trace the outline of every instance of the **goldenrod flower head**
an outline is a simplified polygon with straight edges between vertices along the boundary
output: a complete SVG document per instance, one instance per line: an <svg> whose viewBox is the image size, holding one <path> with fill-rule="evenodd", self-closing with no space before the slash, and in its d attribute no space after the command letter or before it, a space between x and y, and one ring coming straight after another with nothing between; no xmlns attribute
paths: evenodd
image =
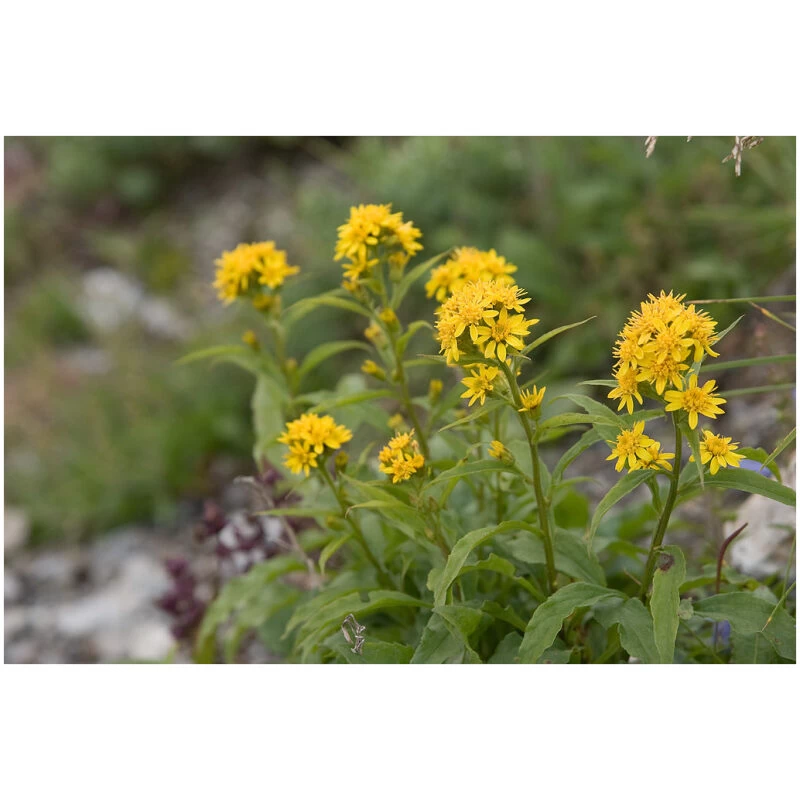
<svg viewBox="0 0 800 800"><path fill-rule="evenodd" d="M476 369L472 370L471 377L466 377L461 381L468 389L460 396L463 398L470 398L469 405L470 407L476 400L480 400L481 405L484 405L487 394L492 392L494 387L494 383L500 371L497 367L488 367L483 364L478 364Z"/></svg>
<svg viewBox="0 0 800 800"><path fill-rule="evenodd" d="M254 350L260 350L260 344L258 338L256 334L253 330L246 330L242 336L242 341Z"/></svg>
<svg viewBox="0 0 800 800"><path fill-rule="evenodd" d="M388 421L388 425L390 429L396 430L401 428L405 425L405 421L402 415L398 413L390 417Z"/></svg>
<svg viewBox="0 0 800 800"><path fill-rule="evenodd" d="M614 375L618 386L610 391L607 396L612 399L619 399L619 404L617 410L620 411L623 407L627 407L628 413L633 413L633 399L635 398L641 406L643 399L638 389L639 381L639 376L635 370L628 369L623 372L620 368Z"/></svg>
<svg viewBox="0 0 800 800"><path fill-rule="evenodd" d="M516 266L508 262L493 249L484 252L473 247L455 248L453 257L431 272L431 276L425 287L428 298L435 297L438 302L444 301L448 294L452 294L466 284L471 282L495 280L499 283L514 283L510 275L517 270Z"/></svg>
<svg viewBox="0 0 800 800"><path fill-rule="evenodd" d="M725 412L719 406L726 403L726 399L713 395L716 385L716 380L708 380L702 387L698 387L697 374L692 374L687 388L683 391L674 390L665 392L664 398L667 402L665 410L670 411L685 410L688 414L689 427L694 430L698 423L698 414L714 418Z"/></svg>
<svg viewBox="0 0 800 800"><path fill-rule="evenodd" d="M486 358L496 358L501 361L524 348L523 338L528 335L530 326L538 323L539 319L527 320L522 312L509 314L509 310L523 312L522 305L530 300L522 297L522 289L491 280L467 283L454 292L437 310L437 338L440 343L440 351L446 354L448 363L458 362L462 352L480 353Z"/></svg>
<svg viewBox="0 0 800 800"><path fill-rule="evenodd" d="M254 308L260 311L268 311L270 310L279 311L281 306L281 299L279 295L262 293L263 294L257 294L252 297L252 303Z"/></svg>
<svg viewBox="0 0 800 800"><path fill-rule="evenodd" d="M660 443L656 442L645 449L645 453L639 457L638 465L629 471L634 471L639 468L656 470L660 468L668 471L672 471L672 466L668 461L675 458L675 454L662 452Z"/></svg>
<svg viewBox="0 0 800 800"><path fill-rule="evenodd" d="M435 403L440 397L444 387L444 385L442 381L438 379L431 379L429 383L428 399L431 403Z"/></svg>
<svg viewBox="0 0 800 800"><path fill-rule="evenodd" d="M379 264L378 248L382 247L387 254L390 265L395 268L401 269L422 247L418 240L422 234L410 221L404 222L402 212L391 212L391 204L381 205L370 204L351 207L349 220L338 228L338 238L334 257L336 261L347 258L350 262L345 265L345 278L352 282L357 282L371 274L372 268Z"/></svg>
<svg viewBox="0 0 800 800"><path fill-rule="evenodd" d="M326 448L331 451L336 450L352 438L352 432L343 425L337 425L332 417L328 416L321 417L314 413L305 413L299 418L286 424L285 431L277 440L289 447L289 453L285 458L285 464L294 474L303 471L308 474L308 467L316 467L316 456L323 454Z"/></svg>
<svg viewBox="0 0 800 800"><path fill-rule="evenodd" d="M377 364L372 360L369 359L364 361L361 367L361 371L366 374L375 377L380 380L385 380L386 376L385 371Z"/></svg>
<svg viewBox="0 0 800 800"><path fill-rule="evenodd" d="M385 338L382 329L375 323L371 323L364 331L364 335L369 341L378 346L382 344Z"/></svg>
<svg viewBox="0 0 800 800"><path fill-rule="evenodd" d="M298 267L288 265L285 251L276 249L274 241L247 244L240 244L232 251L226 251L214 263L218 267L214 284L220 298L227 304L240 297L254 294L260 285L267 285L272 291L282 286L286 277L296 274L300 271Z"/></svg>
<svg viewBox="0 0 800 800"><path fill-rule="evenodd" d="M378 315L382 322L391 327L397 325L399 321L396 314L392 308L386 307L381 310Z"/></svg>
<svg viewBox="0 0 800 800"><path fill-rule="evenodd" d="M539 390L535 384L531 391L522 390L521 394L522 406L518 411L532 412L540 408L547 387L543 387Z"/></svg>
<svg viewBox="0 0 800 800"><path fill-rule="evenodd" d="M414 430L407 433L399 433L392 438L379 454L380 470L386 474L392 476L392 482L397 483L408 479L415 473L424 466L425 459L419 451L419 446L414 437Z"/></svg>
<svg viewBox="0 0 800 800"><path fill-rule="evenodd" d="M686 295L665 294L663 289L658 296L649 293L648 300L641 302L640 309L633 312L620 333L613 350L615 359L614 376L619 385L609 396L620 400L619 410L625 405L632 412L634 396L641 403L638 390L634 383L649 382L660 396L671 383L678 390L683 389L682 372L689 371L692 361L699 361L704 352L712 356L719 355L710 348L717 338L714 332L717 324L707 313L695 309L694 305L686 306L682 301Z"/></svg>
<svg viewBox="0 0 800 800"><path fill-rule="evenodd" d="M724 437L714 434L708 430L703 430L703 438L699 444L701 463L706 464L710 462L710 475L715 475L720 468L725 468L729 466L738 467L743 456L734 452L738 448L739 442L732 443L731 437ZM693 454L689 460L694 461Z"/></svg>
<svg viewBox="0 0 800 800"><path fill-rule="evenodd" d="M513 463L514 457L512 453L505 447L503 443L498 440L492 440L487 451L489 456L508 463Z"/></svg>
<svg viewBox="0 0 800 800"><path fill-rule="evenodd" d="M615 468L617 472L621 471L627 462L629 470L633 471L640 467L640 460L648 458L648 448L659 443L644 434L644 420L635 424L632 429L625 429L618 435L615 442L610 441L606 442L612 447L612 453L606 460L618 459Z"/></svg>

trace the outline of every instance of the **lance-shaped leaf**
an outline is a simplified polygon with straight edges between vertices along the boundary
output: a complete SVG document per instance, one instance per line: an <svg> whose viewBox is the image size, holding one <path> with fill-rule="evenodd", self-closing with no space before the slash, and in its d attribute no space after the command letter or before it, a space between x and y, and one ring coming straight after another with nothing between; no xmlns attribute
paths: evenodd
<svg viewBox="0 0 800 800"><path fill-rule="evenodd" d="M650 608L653 620L655 640L661 663L673 664L675 641L679 624L680 596L680 586L685 581L686 569L685 560L681 549L676 546L662 547L653 580L653 590L650 602Z"/></svg>

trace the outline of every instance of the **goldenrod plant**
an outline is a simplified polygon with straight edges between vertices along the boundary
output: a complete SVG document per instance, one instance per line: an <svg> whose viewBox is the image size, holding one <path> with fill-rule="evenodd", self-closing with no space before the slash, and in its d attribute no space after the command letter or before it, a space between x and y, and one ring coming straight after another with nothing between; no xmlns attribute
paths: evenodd
<svg viewBox="0 0 800 800"><path fill-rule="evenodd" d="M788 662L796 658L791 571L761 583L725 565L717 541L670 536L681 529L680 505L702 493L734 489L793 506L796 493L782 482L775 458L794 439L787 437L771 455L750 441L745 448L713 429L727 405L714 380L700 377L708 359L725 360L725 335L711 314L675 290L650 294L628 318L615 344L609 343L610 380L589 381L567 394L546 385L535 364L539 346L593 320L588 318L539 333L535 298L513 281L516 267L496 252L464 246L413 265L422 248L422 232L389 204L355 206L339 229L333 254L342 286L283 308L280 291L299 271L273 241L241 245L220 257L215 285L222 301L251 303L264 319L264 331L245 331L242 344L222 346L189 356L230 358L257 376L254 398L255 457L277 465L275 481L302 501L288 508L275 503L260 510L284 524L283 550L227 584L207 610L194 640L196 660L234 659L245 634L259 634L268 648L300 662L403 663L634 663ZM289 351L293 329L325 306L363 320L363 340L325 342L300 360ZM363 351L364 359L331 390L307 391L307 377L317 366L350 350ZM590 448L606 449L608 489L589 514L590 496L580 492L592 478L573 473ZM408 320L403 303L414 283L422 281L430 304L421 319ZM771 476L741 467L743 457L767 466ZM423 382L411 378L426 367L440 374ZM589 395L599 386L611 405Z"/></svg>

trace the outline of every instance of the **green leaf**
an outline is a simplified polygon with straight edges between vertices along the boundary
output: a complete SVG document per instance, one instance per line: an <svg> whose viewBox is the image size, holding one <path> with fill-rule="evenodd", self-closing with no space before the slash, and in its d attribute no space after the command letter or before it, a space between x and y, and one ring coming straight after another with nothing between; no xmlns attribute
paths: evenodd
<svg viewBox="0 0 800 800"><path fill-rule="evenodd" d="M330 558L345 544L353 537L353 533L348 533L331 541L324 547L320 554L318 564L321 574L325 575L325 568Z"/></svg>
<svg viewBox="0 0 800 800"><path fill-rule="evenodd" d="M290 572L305 570L305 565L292 555L284 555L272 558L255 566L243 576L235 578L226 583L215 600L207 608L196 638L194 657L198 663L210 663L214 660L216 631L232 614L263 594L270 583L279 577Z"/></svg>
<svg viewBox="0 0 800 800"><path fill-rule="evenodd" d="M613 506L653 475L652 471L643 469L630 472L623 476L602 499L598 504L592 518L587 537L590 542L593 538L604 516Z"/></svg>
<svg viewBox="0 0 800 800"><path fill-rule="evenodd" d="M499 400L489 400L478 409L468 414L460 419L441 428L439 432L441 432L460 426L464 425L483 417L495 410L506 405L505 401ZM463 386L457 387L458 391L463 393Z"/></svg>
<svg viewBox="0 0 800 800"><path fill-rule="evenodd" d="M276 444L275 440L281 434L284 425L283 406L283 394L278 384L271 377L261 374L258 379L251 401L251 405L255 435L254 455L257 460L267 455L268 449Z"/></svg>
<svg viewBox="0 0 800 800"><path fill-rule="evenodd" d="M608 417L591 414L584 414L573 412L560 414L542 421L539 426L540 430L544 430L561 427L569 425L584 424L592 424L609 425Z"/></svg>
<svg viewBox="0 0 800 800"><path fill-rule="evenodd" d="M422 633L420 641L411 660L410 664L432 664L457 663L461 661L465 649L460 637L455 636L446 625L442 617L432 613Z"/></svg>
<svg viewBox="0 0 800 800"><path fill-rule="evenodd" d="M410 269L396 285L392 295L390 306L396 310L399 306L407 293L415 282L435 266L439 260L448 255L451 251L447 250L420 264Z"/></svg>
<svg viewBox="0 0 800 800"><path fill-rule="evenodd" d="M792 507L796 506L796 494L794 490L777 482L759 473L741 468L726 468L720 470L715 476L707 475L705 479L706 488L712 487L738 490L754 494L758 494ZM679 496L684 497L696 486L697 482L694 478L681 488Z"/></svg>
<svg viewBox="0 0 800 800"><path fill-rule="evenodd" d="M490 658L488 663L493 664L507 664L518 663L518 653L522 638L520 634L514 631L506 635L497 646L494 653Z"/></svg>
<svg viewBox="0 0 800 800"><path fill-rule="evenodd" d="M582 320L582 321L559 327L548 332L539 337L523 349L522 354L525 355L532 351L559 334L582 325L596 318L596 315Z"/></svg>
<svg viewBox="0 0 800 800"><path fill-rule="evenodd" d="M597 442L601 441L601 437L595 429L584 432L578 441L569 448L561 457L554 468L552 475L552 480L551 485L555 487L560 482L564 472L571 463L579 456Z"/></svg>
<svg viewBox="0 0 800 800"><path fill-rule="evenodd" d="M753 460L766 467L779 482L782 482L780 472L777 466L771 461L766 451L762 448L743 447L737 449L736 453L747 459Z"/></svg>
<svg viewBox="0 0 800 800"><path fill-rule="evenodd" d="M733 592L711 596L694 603L694 614L718 621L728 621L734 631L745 636L762 633L780 656L794 661L796 656L795 631L795 623L791 616L782 608L777 608L769 601L747 592Z"/></svg>
<svg viewBox="0 0 800 800"><path fill-rule="evenodd" d="M434 602L435 606L443 605L449 588L459 575L471 552L498 534L526 527L526 523L514 521L506 521L499 525L486 527L474 530L459 539L453 547L445 565L434 589Z"/></svg>
<svg viewBox="0 0 800 800"><path fill-rule="evenodd" d="M646 664L659 663L659 653L656 647L653 620L650 614L638 598L629 598L620 608L619 618L620 632L620 641L624 649L633 657Z"/></svg>
<svg viewBox="0 0 800 800"><path fill-rule="evenodd" d="M769 456L767 462L765 462L765 466L769 466L783 450L791 444L796 439L796 426L786 437L785 436Z"/></svg>
<svg viewBox="0 0 800 800"><path fill-rule="evenodd" d="M788 383L774 384L770 384L758 386L754 386L737 389L729 390L725 392L725 397L728 398L763 393L775 393L793 390L797 387L793 381Z"/></svg>
<svg viewBox="0 0 800 800"><path fill-rule="evenodd" d="M310 409L310 412L319 414L325 412L338 408L361 403L381 398L393 396L393 390L375 390L365 391L342 397L335 397L322 402Z"/></svg>
<svg viewBox="0 0 800 800"><path fill-rule="evenodd" d="M556 530L554 540L555 567L559 571L583 581L604 586L606 582L605 575L596 556L584 539L565 530Z"/></svg>
<svg viewBox="0 0 800 800"><path fill-rule="evenodd" d="M313 297L304 298L298 301L284 311L282 319L287 330L305 316L321 306L333 307L351 312L370 318L371 314L368 310L352 300L341 296L343 291L338 289L331 292Z"/></svg>
<svg viewBox="0 0 800 800"><path fill-rule="evenodd" d="M535 663L544 652L552 645L566 618L579 608L592 606L600 602L622 596L620 592L581 582L576 582L561 588L536 609L526 628L519 654L521 663Z"/></svg>
<svg viewBox="0 0 800 800"><path fill-rule="evenodd" d="M425 485L423 491L439 483L452 480L459 480L465 477L477 474L489 472L509 472L521 474L518 468L513 465L497 460L479 460L466 463L452 468L443 472Z"/></svg>
<svg viewBox="0 0 800 800"><path fill-rule="evenodd" d="M451 634L461 642L470 663L482 663L478 655L469 644L469 639L479 629L489 624L490 620L488 615L477 609L461 605L451 605L449 606L434 607L433 613L441 618Z"/></svg>
<svg viewBox="0 0 800 800"><path fill-rule="evenodd" d="M661 548L658 565L653 578L653 588L650 605L653 622L656 646L660 657L660 663L673 664L675 641L679 625L680 595L680 587L685 578L686 572L685 559L680 548L674 545Z"/></svg>
<svg viewBox="0 0 800 800"><path fill-rule="evenodd" d="M297 374L301 378L323 362L337 354L348 350L359 349L371 352L370 346L363 342L352 340L346 340L344 341L326 342L316 347L310 351L299 368Z"/></svg>
<svg viewBox="0 0 800 800"><path fill-rule="evenodd" d="M615 380L599 379L601 380L593 380L583 381L578 384L579 385L600 386L608 388L615 388L618 386L618 382Z"/></svg>
<svg viewBox="0 0 800 800"><path fill-rule="evenodd" d="M397 340L397 352L399 357L402 358L412 337L421 330L426 328L432 331L434 330L433 326L425 320L417 320L410 324L407 331Z"/></svg>
<svg viewBox="0 0 800 800"><path fill-rule="evenodd" d="M339 516L342 511L338 508L316 508L300 506L293 507L286 507L270 509L254 512L257 515L280 517L284 517L288 516L301 518L322 518L331 515Z"/></svg>
<svg viewBox="0 0 800 800"><path fill-rule="evenodd" d="M707 363L704 367L704 372L719 371L774 364L779 363L788 363L796 360L796 354L785 354L751 358L729 361L715 361Z"/></svg>

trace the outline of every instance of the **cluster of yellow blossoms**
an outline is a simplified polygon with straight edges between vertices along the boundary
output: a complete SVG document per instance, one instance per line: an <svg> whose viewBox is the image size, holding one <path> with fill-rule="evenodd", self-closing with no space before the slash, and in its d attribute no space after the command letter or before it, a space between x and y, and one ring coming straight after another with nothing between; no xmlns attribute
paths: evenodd
<svg viewBox="0 0 800 800"><path fill-rule="evenodd" d="M682 302L685 295L674 296L672 292L667 295L662 290L658 298L651 293L640 305L640 310L632 313L619 335L613 351L616 361L613 373L617 386L607 396L619 400L618 410L626 407L629 413L633 413L634 397L640 405L643 401L639 388L644 381L654 387L656 393L689 412L691 429L697 427L697 413L712 417L719 412L716 407L725 401L711 396L716 384L709 382L700 389L696 389L696 375L689 380L694 382L692 390L683 393L684 381L682 373L689 370L692 362L700 361L704 352L714 357L718 355L711 348L715 340L716 321L705 312L696 310L694 304L687 305ZM664 394L669 384L679 391ZM681 392L681 398L674 397Z"/></svg>
<svg viewBox="0 0 800 800"><path fill-rule="evenodd" d="M714 434L710 431L704 429L703 438L699 443L700 455L702 464L710 463L710 475L715 475L721 467L726 468L727 466L738 467L743 456L734 452L738 447L738 443L732 443L731 437L724 437ZM693 454L689 460L694 461Z"/></svg>
<svg viewBox="0 0 800 800"><path fill-rule="evenodd" d="M425 460L423 456L419 451L419 446L414 437L414 430L409 432L396 434L379 453L380 470L384 473L392 476L392 483L398 483L406 480L424 466Z"/></svg>
<svg viewBox="0 0 800 800"><path fill-rule="evenodd" d="M446 354L448 364L458 362L462 354L480 355L488 359L496 358L504 363L508 355L521 351L531 326L538 323L538 319L529 320L525 318L523 306L531 300L522 296L523 290L516 285L494 280L467 283L454 292L437 310L437 338L440 343L440 351Z"/></svg>
<svg viewBox="0 0 800 800"><path fill-rule="evenodd" d="M461 247L454 250L454 256L442 265L432 270L430 278L425 287L428 298L435 297L438 302L443 302L448 294L452 294L468 283L495 280L499 283L514 283L510 275L517 270L516 266L507 262L505 258L497 254L494 249L487 251L481 251L473 247Z"/></svg>
<svg viewBox="0 0 800 800"><path fill-rule="evenodd" d="M277 440L290 449L283 462L294 473L304 472L308 476L310 468L318 467L317 458L324 453L326 447L331 451L336 450L352 438L352 432L343 425L337 425L332 417L328 416L321 417L314 413L305 413L299 418L287 423L286 430Z"/></svg>
<svg viewBox="0 0 800 800"><path fill-rule="evenodd" d="M349 259L345 266L345 288L354 289L362 279L370 277L372 268L380 263L378 248L382 247L391 268L402 269L423 246L418 240L422 234L410 221L404 222L402 212L391 212L391 204L381 205L370 204L351 207L349 220L338 228L338 239L335 250L335 260Z"/></svg>
<svg viewBox="0 0 800 800"><path fill-rule="evenodd" d="M232 251L225 251L215 262L217 269L214 285L218 292L219 298L228 304L238 298L246 296L251 297L256 307L269 307L274 296L263 292L263 286L274 291L283 285L285 278L296 274L300 271L299 267L288 265L285 251L276 249L274 241L247 244L241 243Z"/></svg>
<svg viewBox="0 0 800 800"><path fill-rule="evenodd" d="M644 430L645 423L642 421L635 424L632 429L622 431L618 436L616 442L609 442L613 447L612 453L606 460L618 459L614 469L620 472L627 463L630 472L643 468L672 470L668 459L674 459L675 453L662 453L660 443L645 435Z"/></svg>

